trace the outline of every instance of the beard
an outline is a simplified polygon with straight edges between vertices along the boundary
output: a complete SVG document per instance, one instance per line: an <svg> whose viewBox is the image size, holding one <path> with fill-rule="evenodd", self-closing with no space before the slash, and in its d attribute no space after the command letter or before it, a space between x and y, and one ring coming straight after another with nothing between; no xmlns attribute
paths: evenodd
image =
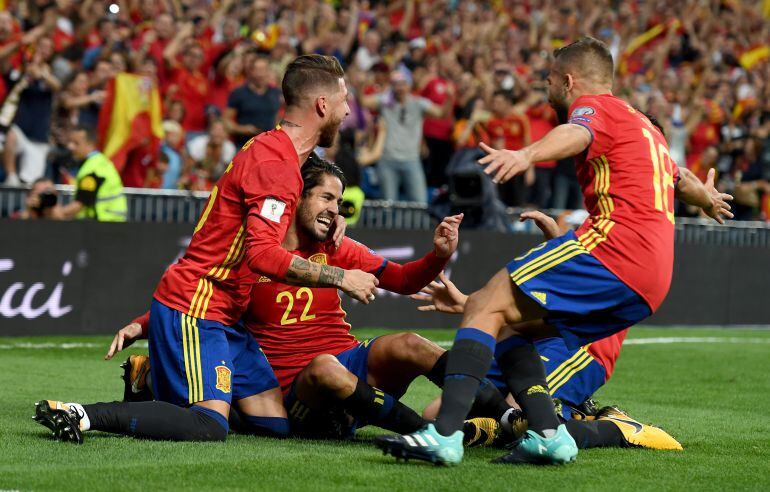
<svg viewBox="0 0 770 492"><path fill-rule="evenodd" d="M342 122L342 118L338 118L330 117L328 121L320 128L320 133L318 145L323 148L330 148L334 143L339 130L339 128Z"/></svg>
<svg viewBox="0 0 770 492"><path fill-rule="evenodd" d="M556 113L558 121L561 124L567 123L568 119L568 113L569 107L566 100L565 94L561 93L557 93L551 92L549 95L549 103Z"/></svg>

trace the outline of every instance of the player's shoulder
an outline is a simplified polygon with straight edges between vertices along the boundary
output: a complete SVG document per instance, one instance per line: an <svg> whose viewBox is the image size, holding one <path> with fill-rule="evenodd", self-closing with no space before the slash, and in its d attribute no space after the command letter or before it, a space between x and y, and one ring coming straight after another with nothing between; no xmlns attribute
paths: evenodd
<svg viewBox="0 0 770 492"><path fill-rule="evenodd" d="M299 159L293 144L286 133L278 129L274 129L260 134L253 137L243 145L237 154L236 159L241 161L246 166L255 166L285 167L292 173L299 174Z"/></svg>

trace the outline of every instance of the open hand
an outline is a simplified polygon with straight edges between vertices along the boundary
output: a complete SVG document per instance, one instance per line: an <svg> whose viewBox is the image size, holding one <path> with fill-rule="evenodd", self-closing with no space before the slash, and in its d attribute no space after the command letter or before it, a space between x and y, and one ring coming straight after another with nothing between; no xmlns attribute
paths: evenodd
<svg viewBox="0 0 770 492"><path fill-rule="evenodd" d="M142 326L138 323L131 323L118 331L113 340L107 353L104 358L105 360L109 360L117 353L130 346L136 340L142 337Z"/></svg>
<svg viewBox="0 0 770 492"><path fill-rule="evenodd" d="M411 299L429 303L417 307L417 310L427 312L435 311L453 314L459 314L464 312L464 307L468 297L457 288L442 271L439 275L439 279L441 283L434 281L420 291L420 293L411 295Z"/></svg>
<svg viewBox="0 0 770 492"><path fill-rule="evenodd" d="M513 151L505 149L495 149L482 142L479 146L487 155L478 161L480 165L485 166L484 173L488 175L493 175L492 180L495 183L504 183L516 176L524 172L530 167L532 163L528 156L527 152L521 151Z"/></svg>
<svg viewBox="0 0 770 492"><path fill-rule="evenodd" d="M719 192L714 186L715 170L713 168L709 170L706 181L704 185L711 198L711 205L703 209L704 213L720 224L724 224L724 218L732 218L735 216L730 212L731 208L727 202L733 200L733 196L728 194Z"/></svg>

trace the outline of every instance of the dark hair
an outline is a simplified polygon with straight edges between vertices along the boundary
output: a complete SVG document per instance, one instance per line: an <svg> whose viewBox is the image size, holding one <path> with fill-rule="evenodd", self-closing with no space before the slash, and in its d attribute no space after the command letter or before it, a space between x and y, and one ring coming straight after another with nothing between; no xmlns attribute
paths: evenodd
<svg viewBox="0 0 770 492"><path fill-rule="evenodd" d="M302 196L306 196L312 189L320 185L324 176L328 175L336 177L341 181L344 193L346 181L343 171L335 164L321 158L314 152L309 155L307 162L301 167L301 174L303 181L303 187Z"/></svg>
<svg viewBox="0 0 770 492"><path fill-rule="evenodd" d="M307 95L308 91L319 87L330 88L336 88L340 77L344 77L344 71L337 59L330 56L313 54L299 56L288 65L282 83L282 91L287 106L298 106Z"/></svg>
<svg viewBox="0 0 770 492"><path fill-rule="evenodd" d="M574 42L557 49L553 53L554 59L564 66L590 76L606 81L612 82L614 71L614 64L611 53L606 44L601 41L591 37L586 36Z"/></svg>
<svg viewBox="0 0 770 492"><path fill-rule="evenodd" d="M665 131L663 128L661 124L656 117L651 114L647 112L640 111L650 122L650 123L658 129L665 138ZM638 108L637 111L639 111Z"/></svg>

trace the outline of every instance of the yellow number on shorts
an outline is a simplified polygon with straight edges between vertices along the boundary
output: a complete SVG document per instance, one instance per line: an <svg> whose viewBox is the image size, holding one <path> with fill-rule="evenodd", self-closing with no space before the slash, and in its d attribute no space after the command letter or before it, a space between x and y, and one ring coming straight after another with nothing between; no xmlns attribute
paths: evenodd
<svg viewBox="0 0 770 492"><path fill-rule="evenodd" d="M647 128L642 128L643 135L648 139L650 148L650 155L653 166L653 187L655 195L655 208L660 211L665 213L669 221L673 224L675 220L674 217L673 200L669 201L668 187L674 188L673 175L673 168L674 164L665 145L658 143L656 149L656 143L651 132Z"/></svg>
<svg viewBox="0 0 770 492"><path fill-rule="evenodd" d="M284 299L287 300L287 304L286 309L281 319L281 326L293 324L297 322L297 318L290 317L294 305L295 299L291 292L285 291L279 293L276 298L276 303L281 303ZM301 287L296 293L296 299L298 300L304 296L308 298L299 320L304 321L313 320L316 316L313 314L308 314L313 301L313 295L312 290L307 287Z"/></svg>

